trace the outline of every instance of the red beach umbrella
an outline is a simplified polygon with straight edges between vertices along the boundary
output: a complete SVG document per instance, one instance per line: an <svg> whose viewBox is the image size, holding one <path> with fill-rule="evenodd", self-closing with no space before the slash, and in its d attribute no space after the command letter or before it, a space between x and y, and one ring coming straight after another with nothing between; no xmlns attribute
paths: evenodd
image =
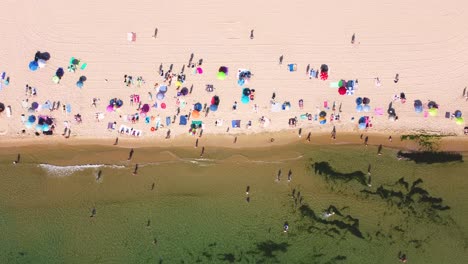
<svg viewBox="0 0 468 264"><path fill-rule="evenodd" d="M345 95L347 90L345 87L341 87L338 89L338 93L341 95Z"/></svg>

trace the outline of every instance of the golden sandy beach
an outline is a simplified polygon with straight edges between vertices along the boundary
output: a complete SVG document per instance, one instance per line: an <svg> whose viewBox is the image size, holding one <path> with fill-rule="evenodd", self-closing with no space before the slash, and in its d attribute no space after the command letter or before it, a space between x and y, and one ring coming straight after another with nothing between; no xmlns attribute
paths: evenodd
<svg viewBox="0 0 468 264"><path fill-rule="evenodd" d="M11 116L6 109L0 115L0 141L4 144L9 141L30 143L39 141L64 142L62 135L65 120L71 127L70 139L96 140L105 139L110 145L115 137L124 141L135 136L118 134L118 129L123 125L141 132L142 144L161 144L170 128L172 141L176 136L193 145L196 136L187 136L192 117L185 126L179 126L179 117L167 127L164 120L177 114L177 99L186 101L186 106L180 109L180 115L188 115L196 102L209 105L214 94L220 97L219 111L200 114L198 120L203 122L203 134L223 134L230 142L236 135L291 130L283 133L296 135L301 127L303 138L310 132L319 135L329 134L335 126L339 138L341 132L362 133L379 133L386 136L415 133L431 133L463 137L464 121L457 125L454 118L445 118L445 112L453 113L457 110L466 115L468 108L463 93L466 85L468 29L465 25L468 4L458 1L415 1L343 1L331 2L295 1L290 2L214 1L140 1L136 4L130 1L76 1L65 4L59 1L17 1L7 0L3 2L0 33L0 71L10 78L8 86L3 79L0 94L0 102L11 107ZM180 88L193 86L193 93L178 97L175 76L163 100L155 100L160 85L169 85L159 73L160 64L165 73L173 65L172 73L179 74L183 66L186 77ZM22 114L26 120L29 115L54 117L55 132L52 136L35 136L35 124L26 129ZM337 89L329 86L341 80L359 80L353 95L339 95ZM46 66L31 72L28 66L37 51L51 53ZM151 117L148 125L137 108L138 103L130 104L130 95L139 95L142 105L158 103L158 108L151 107L147 115ZM310 78L306 70L309 64L314 70L325 64L329 66L328 80ZM60 109L52 111L47 109L28 111L34 101L43 106L48 101L62 102ZM242 87L237 84L237 69L249 69L253 75L248 83ZM356 97L370 98L370 112L356 112ZM277 103L291 102L290 110L270 111L273 92ZM255 90L255 99L246 104L240 102L245 87ZM115 112L105 111L112 98L122 99L124 105ZM187 65L192 52L195 65L201 58L203 74L197 74ZM128 87L124 84L124 75L143 78L145 82L139 88L136 82ZM358 119L367 115L373 126L363 130L358 130ZM437 116L428 115L427 104L434 100L439 106ZM72 57L79 59L80 63L75 73L66 71ZM58 85L51 80L60 66L66 72ZM397 121L390 121L386 110L391 102L398 117ZM227 66L229 71L225 80L216 79L220 66ZM321 125L314 117L321 111L326 111L326 124ZM416 113L412 103L418 99L423 103L423 112ZM26 84L37 89L37 96L27 95ZM75 86L81 75L87 77L82 88ZM134 124L127 117L139 113L141 119ZM288 119L298 117L296 127L288 126ZM241 120L240 128L231 128L231 120ZM131 32L136 33L136 41L129 41L126 35ZM270 120L269 125L263 125L258 121L262 116ZM152 132L158 118L164 126ZM406 104L393 96L406 94ZM206 84L214 85L214 92L205 91ZM295 64L296 71L290 72L287 64ZM311 114L313 120L301 119L304 114ZM114 130L107 129L109 123L117 122ZM74 117L81 114L82 123L77 123ZM331 114L340 116L339 120L330 120ZM61 107L70 104L69 114ZM236 100L238 104L236 110L231 109ZM303 110L297 103L303 99ZM223 124L216 127L215 122L221 120ZM99 122L95 116L102 112ZM393 82L397 73L399 82ZM99 99L93 107L93 98ZM356 41L350 43L354 33ZM161 110L162 102L168 106ZM253 126L247 128L248 120Z"/></svg>

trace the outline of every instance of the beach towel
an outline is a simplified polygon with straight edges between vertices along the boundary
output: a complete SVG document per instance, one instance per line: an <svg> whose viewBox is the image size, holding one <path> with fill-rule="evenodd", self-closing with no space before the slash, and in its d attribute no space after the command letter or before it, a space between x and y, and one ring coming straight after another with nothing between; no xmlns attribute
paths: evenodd
<svg viewBox="0 0 468 264"><path fill-rule="evenodd" d="M87 66L87 63L83 63L80 68L81 70L85 70Z"/></svg>
<svg viewBox="0 0 468 264"><path fill-rule="evenodd" d="M239 120L232 120L232 128L240 128L241 121Z"/></svg>
<svg viewBox="0 0 468 264"><path fill-rule="evenodd" d="M277 102L273 102L271 105L271 111L274 112L280 112L281 110L282 105L281 104Z"/></svg>
<svg viewBox="0 0 468 264"><path fill-rule="evenodd" d="M71 113L71 106L72 105L68 104L66 106L66 111L67 113Z"/></svg>
<svg viewBox="0 0 468 264"><path fill-rule="evenodd" d="M329 87L332 88L339 88L339 82L330 82Z"/></svg>
<svg viewBox="0 0 468 264"><path fill-rule="evenodd" d="M187 125L187 116L183 115L181 116L180 117L179 125Z"/></svg>
<svg viewBox="0 0 468 264"><path fill-rule="evenodd" d="M382 108L375 108L374 113L377 115L383 115L384 112Z"/></svg>
<svg viewBox="0 0 468 264"><path fill-rule="evenodd" d="M107 129L112 130L113 128L113 122L108 122L108 124Z"/></svg>

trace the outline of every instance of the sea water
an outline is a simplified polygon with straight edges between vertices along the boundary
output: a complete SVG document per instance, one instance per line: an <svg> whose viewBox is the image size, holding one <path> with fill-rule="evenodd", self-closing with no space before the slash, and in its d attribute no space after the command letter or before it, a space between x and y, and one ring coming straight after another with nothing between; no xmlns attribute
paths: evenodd
<svg viewBox="0 0 468 264"><path fill-rule="evenodd" d="M397 150L383 148L382 155L377 155L377 146L317 146L296 144L289 146L253 149L207 148L203 159L199 158L199 148L146 148L136 149L132 160L127 161L128 149L92 146L22 149L21 163L13 165L18 149L3 150L0 155L0 263L398 263L398 254L406 254L409 263L464 263L468 257L468 193L467 164L462 161L429 164L397 159ZM132 173L137 162L139 166L136 176ZM288 233L282 229L285 223L289 226Z"/></svg>

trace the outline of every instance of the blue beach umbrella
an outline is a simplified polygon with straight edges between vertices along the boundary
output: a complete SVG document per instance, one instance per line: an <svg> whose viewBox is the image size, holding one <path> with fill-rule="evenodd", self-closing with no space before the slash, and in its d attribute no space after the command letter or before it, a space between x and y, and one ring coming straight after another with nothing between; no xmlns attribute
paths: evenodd
<svg viewBox="0 0 468 264"><path fill-rule="evenodd" d="M42 131L49 131L50 130L50 126L48 124L44 124L43 126L42 124Z"/></svg>
<svg viewBox="0 0 468 264"><path fill-rule="evenodd" d="M214 104L212 105L210 105L210 111L214 112L218 110L218 106Z"/></svg>
<svg viewBox="0 0 468 264"><path fill-rule="evenodd" d="M363 111L363 107L362 104L360 104L356 106L356 111L358 112L362 112Z"/></svg>
<svg viewBox="0 0 468 264"><path fill-rule="evenodd" d="M326 119L323 119L322 121L321 119L319 123L323 125L324 124L326 124Z"/></svg>
<svg viewBox="0 0 468 264"><path fill-rule="evenodd" d="M83 86L83 82L82 81L78 81L76 84L77 87L81 89Z"/></svg>
<svg viewBox="0 0 468 264"><path fill-rule="evenodd" d="M369 105L364 105L362 108L363 111L365 112L369 112L371 108L370 107Z"/></svg>
<svg viewBox="0 0 468 264"><path fill-rule="evenodd" d="M37 61L31 61L29 64L29 68L31 71L35 71L37 70L39 66Z"/></svg>
<svg viewBox="0 0 468 264"><path fill-rule="evenodd" d="M243 95L241 99L241 102L244 104L246 104L250 102L250 100L249 96L247 96Z"/></svg>
<svg viewBox="0 0 468 264"><path fill-rule="evenodd" d="M244 79L240 79L239 78L238 83L239 86L243 86L245 84L245 80Z"/></svg>
<svg viewBox="0 0 468 264"><path fill-rule="evenodd" d="M31 128L33 124L33 123L28 121L28 122L25 123L26 128Z"/></svg>
<svg viewBox="0 0 468 264"><path fill-rule="evenodd" d="M28 118L28 122L33 123L36 121L36 116L34 115L30 115Z"/></svg>
<svg viewBox="0 0 468 264"><path fill-rule="evenodd" d="M356 103L357 105L361 105L363 100L361 97L357 97L359 98L356 98Z"/></svg>
<svg viewBox="0 0 468 264"><path fill-rule="evenodd" d="M158 92L156 96L157 100L163 100L165 97L164 93L162 92Z"/></svg>
<svg viewBox="0 0 468 264"><path fill-rule="evenodd" d="M204 108L203 107L201 103L196 103L194 106L194 110L199 111L200 111Z"/></svg>
<svg viewBox="0 0 468 264"><path fill-rule="evenodd" d="M168 87L166 86L160 86L159 88L159 92L162 93L166 93L168 89Z"/></svg>
<svg viewBox="0 0 468 264"><path fill-rule="evenodd" d="M362 130L366 128L366 123L359 123L358 126L358 128Z"/></svg>

